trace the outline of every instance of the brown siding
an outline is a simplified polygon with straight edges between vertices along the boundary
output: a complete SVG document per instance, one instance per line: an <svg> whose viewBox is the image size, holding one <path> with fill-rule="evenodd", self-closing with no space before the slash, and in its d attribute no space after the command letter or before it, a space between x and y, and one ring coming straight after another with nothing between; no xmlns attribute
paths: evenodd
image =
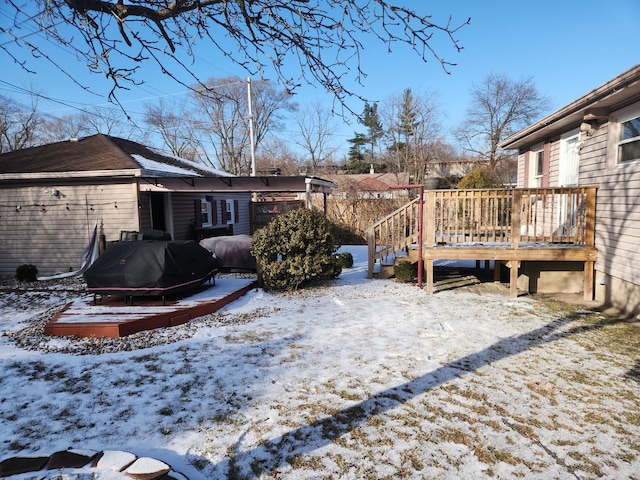
<svg viewBox="0 0 640 480"><path fill-rule="evenodd" d="M121 230L138 230L138 216L137 193L135 184L115 184L77 185L46 185L0 189L0 276L14 275L16 267L25 263L35 264L41 274L46 275L75 270L80 266L82 254L88 243L94 224L98 222L99 233L104 234L107 240L118 240ZM56 196L51 194L52 189L60 193Z"/></svg>

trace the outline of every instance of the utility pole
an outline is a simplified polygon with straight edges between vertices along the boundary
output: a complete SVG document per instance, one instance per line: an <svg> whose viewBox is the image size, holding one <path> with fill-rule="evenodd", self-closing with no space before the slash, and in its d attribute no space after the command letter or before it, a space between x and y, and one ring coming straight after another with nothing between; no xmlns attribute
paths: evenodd
<svg viewBox="0 0 640 480"><path fill-rule="evenodd" d="M251 77L247 77L248 108L249 118L249 128L250 142L251 164L251 176L256 176L257 174L255 154L254 136L253 123L252 104L251 81Z"/></svg>

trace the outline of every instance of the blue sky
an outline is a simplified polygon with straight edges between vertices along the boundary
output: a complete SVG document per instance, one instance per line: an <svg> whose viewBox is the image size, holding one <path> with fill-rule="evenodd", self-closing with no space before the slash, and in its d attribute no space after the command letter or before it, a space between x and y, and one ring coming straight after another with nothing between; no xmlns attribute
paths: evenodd
<svg viewBox="0 0 640 480"><path fill-rule="evenodd" d="M553 110L560 108L640 62L638 35L640 31L640 0L619 0L612 2L589 0L549 0L527 1L499 0L451 0L447 1L405 0L404 4L432 17L433 23L445 23L451 14L454 23L461 23L471 16L471 23L458 32L457 37L463 50L458 54L445 37L435 36L433 45L446 60L456 63L448 75L434 59L424 64L411 49L398 47L388 54L385 46L367 42L363 58L363 68L368 75L363 86L348 84L367 99L383 101L409 87L418 92L433 93L443 114L443 135L460 122L470 101L469 89L491 73L503 74L514 80L531 77L539 91L550 98ZM66 104L39 100L40 109L52 115L71 114L77 112L68 106L106 105L111 84L99 75L91 75L68 50L47 43L50 54L83 84L90 85L94 93L85 92L46 62L28 57L28 67L37 74L27 74L0 50L0 95L30 105L29 95L22 89L35 91ZM119 99L133 118L139 118L145 102L151 102L158 97L179 98L186 89L159 74L157 67L149 65L144 70L145 84L119 93ZM211 48L199 56L193 69L203 78L236 75L247 77L247 72L225 60ZM316 86L302 85L294 99L301 106L317 100L331 107L333 98ZM365 131L359 124L343 125L341 121L334 142L344 146L354 131ZM10 9L6 4L0 6L0 25L6 28L13 24L6 14ZM347 103L355 112L362 112L363 103L354 98ZM7 33L0 33L0 42L5 45L9 40ZM288 130L282 136L296 133Z"/></svg>

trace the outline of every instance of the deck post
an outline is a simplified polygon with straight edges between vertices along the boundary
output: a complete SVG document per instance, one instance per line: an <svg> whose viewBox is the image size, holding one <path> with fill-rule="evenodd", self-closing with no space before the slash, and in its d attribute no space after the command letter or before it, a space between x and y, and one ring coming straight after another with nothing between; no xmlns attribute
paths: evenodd
<svg viewBox="0 0 640 480"><path fill-rule="evenodd" d="M523 198L522 191L518 190L513 190L513 200L511 214L511 240L512 248L518 248L520 238L521 224L522 200Z"/></svg>
<svg viewBox="0 0 640 480"><path fill-rule="evenodd" d="M434 294L434 272L433 268L434 262L432 258L424 259L426 274L426 290L428 294Z"/></svg>
<svg viewBox="0 0 640 480"><path fill-rule="evenodd" d="M517 285L518 273L521 261L510 260L507 265L510 269L510 296L513 298L517 298L518 294L517 293Z"/></svg>
<svg viewBox="0 0 640 480"><path fill-rule="evenodd" d="M587 203L585 233L585 243L587 247L594 248L595 246L595 230L596 208L596 203L597 187L589 187L587 191ZM594 281L595 261L584 261L584 281L583 292L584 300L591 301L594 299Z"/></svg>
<svg viewBox="0 0 640 480"><path fill-rule="evenodd" d="M585 301L592 301L594 298L594 272L595 262L591 261L584 261L584 280L583 293Z"/></svg>
<svg viewBox="0 0 640 480"><path fill-rule="evenodd" d="M503 263L503 262L499 260L495 260L494 263L494 283L500 283L501 281L501 267Z"/></svg>
<svg viewBox="0 0 640 480"><path fill-rule="evenodd" d="M368 272L367 279L373 279L373 273L375 261L375 234L373 230L374 229L370 229L368 233Z"/></svg>

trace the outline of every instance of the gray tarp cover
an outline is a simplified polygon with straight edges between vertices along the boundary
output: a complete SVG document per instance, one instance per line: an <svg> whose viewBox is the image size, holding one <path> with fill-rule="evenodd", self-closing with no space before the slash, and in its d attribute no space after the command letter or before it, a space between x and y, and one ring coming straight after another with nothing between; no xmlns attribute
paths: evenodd
<svg viewBox="0 0 640 480"><path fill-rule="evenodd" d="M220 268L225 269L252 270L256 271L256 259L251 253L251 243L252 237L249 235L236 235L232 236L224 236L207 238L200 241L200 245L216 255L219 261Z"/></svg>

